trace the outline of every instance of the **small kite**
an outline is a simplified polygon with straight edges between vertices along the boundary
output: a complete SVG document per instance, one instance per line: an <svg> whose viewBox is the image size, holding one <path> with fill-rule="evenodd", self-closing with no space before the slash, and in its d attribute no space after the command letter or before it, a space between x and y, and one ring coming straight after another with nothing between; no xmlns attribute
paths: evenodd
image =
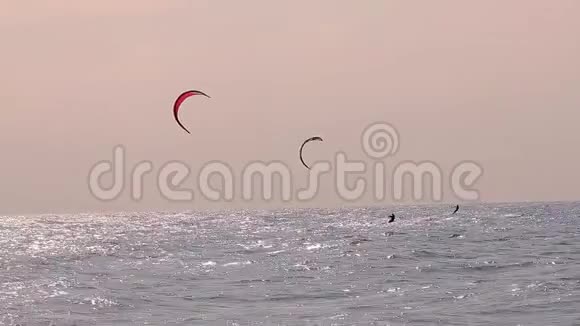
<svg viewBox="0 0 580 326"><path fill-rule="evenodd" d="M302 163L306 168L310 169L310 168L304 161L302 155L302 151L305 144L311 141L322 141L324 140L320 137L316 136L308 139L303 142L300 148L299 155L300 155L300 159Z"/></svg>
<svg viewBox="0 0 580 326"><path fill-rule="evenodd" d="M179 120L178 113L181 104L188 98L195 95L202 95L207 97L210 98L208 95L200 91L194 90L190 90L185 92L178 96L174 104L173 109L174 118L181 128L183 128L186 132L190 133L183 125Z"/></svg>

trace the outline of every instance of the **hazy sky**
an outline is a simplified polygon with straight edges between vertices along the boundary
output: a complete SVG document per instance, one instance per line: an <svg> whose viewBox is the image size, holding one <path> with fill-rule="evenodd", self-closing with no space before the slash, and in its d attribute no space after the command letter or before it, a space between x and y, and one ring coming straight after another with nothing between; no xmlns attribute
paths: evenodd
<svg viewBox="0 0 580 326"><path fill-rule="evenodd" d="M337 1L93 1L40 0L32 2L3 2L0 12L0 39L2 43L0 61L0 145L3 153L0 163L0 214L76 211L223 208L243 206L282 206L281 201L226 202L209 203L194 188L197 174L203 163L219 159L236 168L236 182L241 178L241 167L252 161L282 160L292 170L297 184L304 183L308 176L297 155L302 140L319 134L325 140L307 147L308 161L332 160L336 152L343 151L349 158L374 162L360 148L361 131L372 122L385 121L396 127L400 135L399 152L386 160L388 167L403 161L434 161L447 173L461 160L476 160L485 170L476 185L483 201L572 200L580 196L580 136L577 125L580 118L580 2L574 0L542 1ZM151 160L155 171L146 177L143 201L133 202L128 189L114 202L100 202L90 194L87 180L90 168L99 161L111 159L113 148L120 143L127 149L127 174L138 161ZM162 164L176 159L191 164L192 174L184 185L196 191L194 202L176 203L165 200L157 191L155 177ZM180 118L193 134L188 135L174 123L171 110L175 97L186 89L199 89L210 95L211 99L192 98L185 103ZM332 175L321 179L322 186L318 198L301 206L335 206L345 204L333 190ZM371 194L351 205L394 204L392 200L373 202ZM457 202L452 193L444 192L445 202Z"/></svg>

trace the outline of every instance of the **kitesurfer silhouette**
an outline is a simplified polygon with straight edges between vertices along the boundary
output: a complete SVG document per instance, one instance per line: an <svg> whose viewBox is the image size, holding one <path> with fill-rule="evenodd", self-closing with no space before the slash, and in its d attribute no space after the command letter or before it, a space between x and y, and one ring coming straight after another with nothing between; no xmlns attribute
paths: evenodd
<svg viewBox="0 0 580 326"><path fill-rule="evenodd" d="M389 223L390 223L394 222L395 218L395 214L391 214L390 216L389 214L389 218L390 218L388 222Z"/></svg>
<svg viewBox="0 0 580 326"><path fill-rule="evenodd" d="M452 214L452 215L456 213L457 213L457 212L459 209L459 205L456 205L456 207L453 213Z"/></svg>

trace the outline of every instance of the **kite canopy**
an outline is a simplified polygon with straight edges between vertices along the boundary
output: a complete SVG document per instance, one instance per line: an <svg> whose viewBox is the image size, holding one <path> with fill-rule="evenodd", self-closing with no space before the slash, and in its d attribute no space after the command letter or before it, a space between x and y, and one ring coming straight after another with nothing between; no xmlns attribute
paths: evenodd
<svg viewBox="0 0 580 326"><path fill-rule="evenodd" d="M324 140L320 137L316 136L309 138L303 142L300 148L299 153L300 159L302 163L306 168L310 169L310 167L304 162L302 154L303 146L304 148L305 144L311 141L322 141Z"/></svg>
<svg viewBox="0 0 580 326"><path fill-rule="evenodd" d="M187 132L190 133L188 129L183 126L183 124L179 121L178 112L182 103L188 98L195 95L201 95L205 96L209 98L210 97L206 94L200 91L194 90L191 90L184 92L176 98L173 108L173 111L174 117L179 126Z"/></svg>

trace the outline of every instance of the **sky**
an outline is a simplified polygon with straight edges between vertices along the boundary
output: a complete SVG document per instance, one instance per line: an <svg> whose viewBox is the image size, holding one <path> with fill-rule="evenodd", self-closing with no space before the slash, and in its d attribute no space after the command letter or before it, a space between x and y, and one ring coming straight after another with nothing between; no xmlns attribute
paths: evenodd
<svg viewBox="0 0 580 326"><path fill-rule="evenodd" d="M456 165L464 161L476 162L484 172L471 187L479 192L478 202L543 201L576 200L580 194L580 155L577 149L580 94L580 2L572 0L545 1L529 0L467 2L446 0L427 2L405 1L229 1L97 1L38 0L33 3L7 2L1 5L0 118L0 214L157 210L176 211L215 208L308 206L318 207L408 204L419 202L413 198L376 200L370 191L357 200L348 202L336 194L333 175L321 176L318 196L306 202L280 200L276 189L273 200L243 200L239 191L243 168L253 161L279 161L291 170L294 190L308 180L308 172L297 157L301 142L312 136L321 136L325 141L307 144L303 152L308 162L332 161L339 151L352 160L364 161L369 170L363 176L370 185L376 178L371 172L378 160L386 165L387 188L393 183L389 176L398 163L432 161L443 173L443 203L462 203L451 191L448 178ZM120 145L126 150L124 191L114 200L104 201L91 194L88 175L97 162L112 159L114 147ZM207 201L196 188L197 174L206 163L218 161L229 165L234 172L235 192L233 201ZM166 163L176 161L186 163L192 171L181 186L194 189L194 199L178 202L165 198L158 189L156 176ZM384 159L368 157L360 143L365 127L384 121L395 128L399 137L398 151ZM142 199L133 200L130 189L130 171L141 161L151 161L154 170L144 178ZM192 133L187 135L173 120L172 105L177 95L188 89L202 90L212 98L189 98L183 105L179 118ZM103 176L103 185L113 180Z"/></svg>

